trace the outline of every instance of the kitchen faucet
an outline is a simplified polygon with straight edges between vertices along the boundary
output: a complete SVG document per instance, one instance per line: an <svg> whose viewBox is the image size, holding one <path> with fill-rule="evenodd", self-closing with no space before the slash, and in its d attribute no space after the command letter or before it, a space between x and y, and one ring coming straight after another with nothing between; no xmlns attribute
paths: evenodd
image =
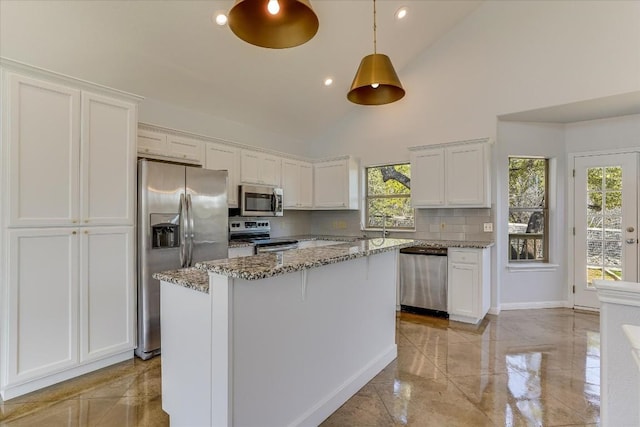
<svg viewBox="0 0 640 427"><path fill-rule="evenodd" d="M386 229L386 221L388 217L388 215L384 214L382 215L373 215L373 217L380 218L384 219L383 220L382 225L382 237L383 239L387 237L388 235L388 233Z"/></svg>

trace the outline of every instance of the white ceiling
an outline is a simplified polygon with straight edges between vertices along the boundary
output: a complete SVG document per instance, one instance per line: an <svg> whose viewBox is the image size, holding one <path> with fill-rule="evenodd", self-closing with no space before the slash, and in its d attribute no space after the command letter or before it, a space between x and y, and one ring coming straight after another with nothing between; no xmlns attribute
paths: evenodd
<svg viewBox="0 0 640 427"><path fill-rule="evenodd" d="M362 57L373 52L372 2L365 0L313 0L312 4L321 24L318 33L310 42L296 48L277 50L260 48L248 44L235 37L228 27L220 27L211 22L215 11L228 11L234 0L216 1L57 1L53 0L39 1L0 0L0 55L12 59L165 102L304 140L318 135L344 116L357 109L374 108L355 105L347 101L346 94ZM378 52L389 55L401 79L403 67L477 8L482 1L424 0L377 0ZM401 21L394 20L394 12L402 6L409 7L409 16ZM324 87L323 81L327 75L334 79L333 87Z"/></svg>

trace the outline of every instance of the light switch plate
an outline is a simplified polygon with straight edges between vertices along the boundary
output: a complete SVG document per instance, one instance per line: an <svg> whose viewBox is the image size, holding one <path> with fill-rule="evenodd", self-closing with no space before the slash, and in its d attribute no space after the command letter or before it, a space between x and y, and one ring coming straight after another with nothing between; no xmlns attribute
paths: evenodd
<svg viewBox="0 0 640 427"><path fill-rule="evenodd" d="M491 223L484 223L484 232L493 232L493 224Z"/></svg>

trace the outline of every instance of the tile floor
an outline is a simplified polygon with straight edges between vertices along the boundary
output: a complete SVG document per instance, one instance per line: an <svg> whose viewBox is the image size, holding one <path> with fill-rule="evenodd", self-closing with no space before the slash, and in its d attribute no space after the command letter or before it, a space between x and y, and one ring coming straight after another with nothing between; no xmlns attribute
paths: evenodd
<svg viewBox="0 0 640 427"><path fill-rule="evenodd" d="M397 320L398 358L325 421L321 427L340 426L575 426L598 425L600 396L599 377L599 318L597 314L577 312L567 309L506 311L497 316L489 316L477 327L431 318L402 313ZM0 401L0 426L163 426L169 424L168 415L161 410L160 357L146 362L136 359L6 402Z"/></svg>

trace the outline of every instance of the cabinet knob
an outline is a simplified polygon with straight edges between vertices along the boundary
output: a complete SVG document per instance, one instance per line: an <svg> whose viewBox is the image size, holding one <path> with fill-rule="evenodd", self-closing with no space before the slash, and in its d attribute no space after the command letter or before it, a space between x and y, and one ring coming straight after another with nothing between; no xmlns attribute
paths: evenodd
<svg viewBox="0 0 640 427"><path fill-rule="evenodd" d="M148 147L147 149L146 147L144 151L148 153L149 151Z"/></svg>
<svg viewBox="0 0 640 427"><path fill-rule="evenodd" d="M186 158L188 156L185 154L183 154L183 158Z"/></svg>
<svg viewBox="0 0 640 427"><path fill-rule="evenodd" d="M90 233L86 230L85 229L84 234L88 234Z"/></svg>
<svg viewBox="0 0 640 427"><path fill-rule="evenodd" d="M89 223L89 220L86 220L83 222L88 223Z"/></svg>
<svg viewBox="0 0 640 427"><path fill-rule="evenodd" d="M72 234L75 235L77 234L77 231L72 231Z"/></svg>
<svg viewBox="0 0 640 427"><path fill-rule="evenodd" d="M77 220L72 220L72 224L73 222L74 224L78 222Z"/></svg>

